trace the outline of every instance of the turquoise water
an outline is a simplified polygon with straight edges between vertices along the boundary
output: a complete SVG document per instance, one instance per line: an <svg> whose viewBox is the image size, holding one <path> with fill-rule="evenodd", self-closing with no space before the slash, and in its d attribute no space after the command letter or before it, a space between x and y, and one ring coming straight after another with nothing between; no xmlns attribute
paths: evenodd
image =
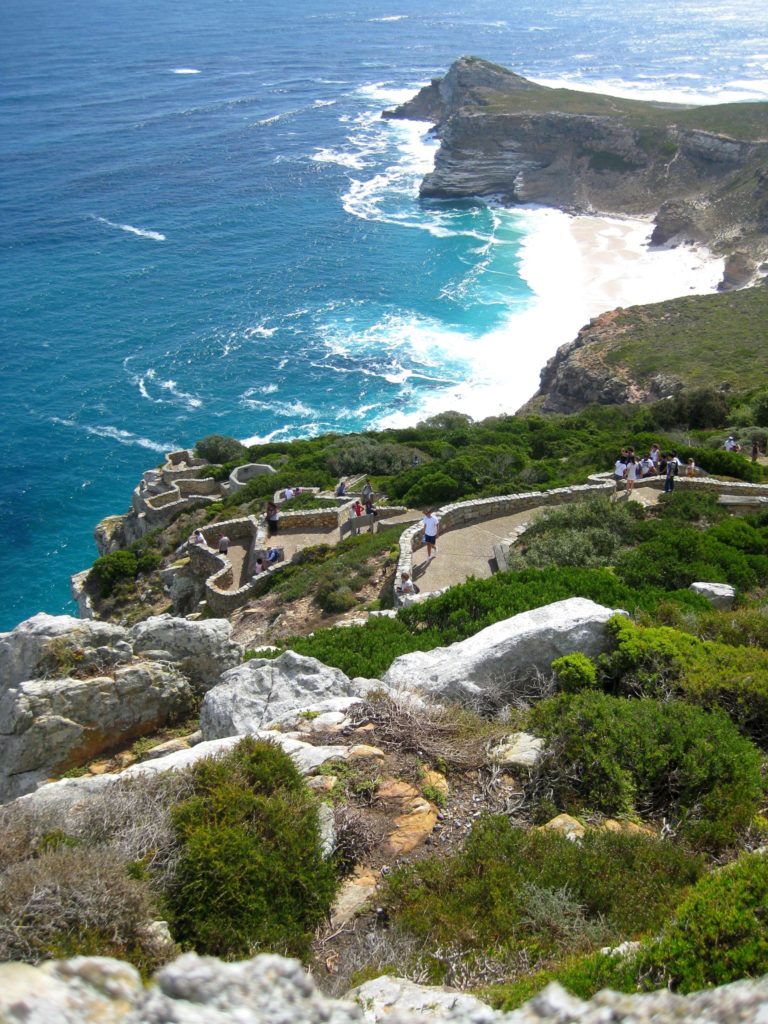
<svg viewBox="0 0 768 1024"><path fill-rule="evenodd" d="M525 215L505 214L482 202L418 202L417 187L435 148L420 126L380 121L379 113L469 51L536 78L660 94L742 97L768 93L768 39L762 2L731 2L726 13L714 2L607 4L467 0L453 10L433 0L387 4L369 2L202 0L194 4L68 0L6 0L0 18L3 55L0 106L2 217L2 515L3 629L38 611L70 611L68 578L95 558L91 529L105 515L125 510L138 476L168 451L214 431L246 438L286 438L414 420L493 371L494 337L533 297L519 273L520 245L529 228Z"/></svg>

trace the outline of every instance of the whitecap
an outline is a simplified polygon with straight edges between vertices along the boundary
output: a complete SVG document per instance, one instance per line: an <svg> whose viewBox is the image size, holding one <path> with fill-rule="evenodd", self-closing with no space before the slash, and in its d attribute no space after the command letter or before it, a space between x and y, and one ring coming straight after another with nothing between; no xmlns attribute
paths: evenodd
<svg viewBox="0 0 768 1024"><path fill-rule="evenodd" d="M179 389L175 380L166 380L159 383L160 388L172 395L176 399L182 402L188 409L195 409L201 407L203 403L201 399L193 395Z"/></svg>
<svg viewBox="0 0 768 1024"><path fill-rule="evenodd" d="M123 445L136 446L149 450L162 453L176 449L176 445L162 444L127 431L110 425L105 426L75 425L84 430L87 434L113 440Z"/></svg>
<svg viewBox="0 0 768 1024"><path fill-rule="evenodd" d="M254 337L269 338L276 334L277 328L268 328L264 324L249 328L244 331L244 336L246 339L250 339Z"/></svg>
<svg viewBox="0 0 768 1024"><path fill-rule="evenodd" d="M319 415L316 410L306 405L298 399L291 401L266 401L257 396L271 393L262 387L255 387L245 390L240 399L241 404L250 409L269 412L277 415L291 417L307 417Z"/></svg>
<svg viewBox="0 0 768 1024"><path fill-rule="evenodd" d="M368 20L373 23L379 23L396 22L407 19L409 15L391 15L389 16L385 16L370 18Z"/></svg>
<svg viewBox="0 0 768 1024"><path fill-rule="evenodd" d="M314 101L313 106L317 108L321 108L336 105L337 100L333 99L329 100L318 99Z"/></svg>
<svg viewBox="0 0 768 1024"><path fill-rule="evenodd" d="M191 68L176 68L172 70L172 73L179 75L196 75L201 73L199 69Z"/></svg>
<svg viewBox="0 0 768 1024"><path fill-rule="evenodd" d="M95 220L109 227L139 236L161 242L166 240L166 236L162 233L151 230L134 227L130 224L118 223L113 222L103 217L97 216Z"/></svg>

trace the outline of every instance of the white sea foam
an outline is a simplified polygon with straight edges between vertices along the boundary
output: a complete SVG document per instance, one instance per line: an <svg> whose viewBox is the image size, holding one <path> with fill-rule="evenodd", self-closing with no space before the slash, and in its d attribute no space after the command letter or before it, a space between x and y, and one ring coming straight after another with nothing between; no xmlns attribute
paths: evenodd
<svg viewBox="0 0 768 1024"><path fill-rule="evenodd" d="M174 68L172 73L179 75L196 75L201 73L199 69L191 68Z"/></svg>
<svg viewBox="0 0 768 1024"><path fill-rule="evenodd" d="M123 445L136 446L153 451L162 453L179 448L176 443L163 444L110 425L95 425L81 424L71 420L52 417L50 422L80 430L90 435L110 439Z"/></svg>
<svg viewBox="0 0 768 1024"><path fill-rule="evenodd" d="M682 77L696 82L701 76L676 75L660 75L654 78L638 76L638 80L610 79L586 82L574 75L566 75L556 78L528 76L539 84L555 88L566 88L589 93L601 93L629 99L641 99L659 102L696 105L709 105L730 102L768 99L768 80L759 78L733 80L722 85L695 88L673 84L663 85L662 82L672 82Z"/></svg>
<svg viewBox="0 0 768 1024"><path fill-rule="evenodd" d="M270 338L276 333L277 329L276 327L270 328L263 324L248 328L243 332L246 339L250 339L255 337L266 338Z"/></svg>
<svg viewBox="0 0 768 1024"><path fill-rule="evenodd" d="M201 399L178 388L176 380L166 380L159 383L160 388L169 393L175 399L181 402L189 409L195 409L201 407L203 403Z"/></svg>
<svg viewBox="0 0 768 1024"><path fill-rule="evenodd" d="M334 99L326 100L322 99L318 99L313 102L313 106L317 108L321 108L336 105L338 101Z"/></svg>
<svg viewBox="0 0 768 1024"><path fill-rule="evenodd" d="M253 387L246 390L240 398L240 403L249 409L269 412L278 415L292 418L299 417L318 417L318 412L297 399L292 401L266 401L259 397L271 393L262 387Z"/></svg>
<svg viewBox="0 0 768 1024"><path fill-rule="evenodd" d="M98 216L93 218L100 223L115 229L160 242L165 241L167 237L163 234L155 231L135 227L129 224L116 223L102 217Z"/></svg>
<svg viewBox="0 0 768 1024"><path fill-rule="evenodd" d="M647 250L651 227L650 222L599 217L572 217L555 210L529 209L518 212L503 212L501 217L522 218L528 231L522 246L521 275L534 292L534 297L517 310L512 307L506 324L478 338L451 332L433 334L431 358L433 364L442 352L447 363L463 355L467 365L463 381L418 396L418 407L386 415L376 422L379 427L402 426L449 407L478 418L513 411L536 392L540 369L562 343L573 340L581 327L599 313L622 306L660 301L685 294L713 292L723 272L723 260L711 258L707 251L683 247L669 250ZM424 345L417 332L416 353Z"/></svg>
<svg viewBox="0 0 768 1024"><path fill-rule="evenodd" d="M408 15L388 15L390 16L385 16L370 18L368 22L377 23L396 22L407 19Z"/></svg>

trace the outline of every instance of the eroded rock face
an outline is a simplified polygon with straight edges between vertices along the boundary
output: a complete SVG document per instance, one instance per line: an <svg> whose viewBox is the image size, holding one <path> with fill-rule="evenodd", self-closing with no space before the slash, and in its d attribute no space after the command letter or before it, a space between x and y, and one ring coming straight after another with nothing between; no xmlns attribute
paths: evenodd
<svg viewBox="0 0 768 1024"><path fill-rule="evenodd" d="M82 764L97 754L157 730L171 720L186 715L193 706L193 692L215 685L223 672L240 662L243 650L231 640L231 624L224 620L192 622L167 616L154 617L130 629L103 622L40 613L0 637L0 802L31 791L49 776Z"/></svg>
<svg viewBox="0 0 768 1024"><path fill-rule="evenodd" d="M254 659L225 673L219 685L206 694L201 713L201 729L206 740L229 735L252 733L272 723L290 718L293 712L316 707L325 709L330 698L361 697L367 688L364 682L358 685L338 669L327 667L316 659L287 651L276 659Z"/></svg>
<svg viewBox="0 0 768 1024"><path fill-rule="evenodd" d="M242 662L243 649L231 639L232 624L226 619L191 621L166 615L151 617L131 629L131 640L134 651L138 653L149 651L168 652L170 658L199 689L206 690L217 684L222 674Z"/></svg>
<svg viewBox="0 0 768 1024"><path fill-rule="evenodd" d="M444 1020L447 1014L451 1020L463 1019L479 1024L498 1020L500 1016L474 996L444 987L422 985L399 977L383 976L367 982L350 991L348 995L360 1003L364 1010L364 1020L372 1022L391 1021L394 1015L401 1018L405 1016L428 1021Z"/></svg>
<svg viewBox="0 0 768 1024"><path fill-rule="evenodd" d="M390 687L424 692L447 699L473 699L488 691L496 691L500 694L513 694L516 684L538 672L547 673L553 660L565 654L580 652L593 657L610 649L612 642L606 624L613 615L626 613L606 608L584 598L571 598L517 615L490 626L464 641L427 652L414 652L396 658L382 680Z"/></svg>
<svg viewBox="0 0 768 1024"><path fill-rule="evenodd" d="M0 697L0 800L8 800L31 790L48 776L61 773L119 742L125 743L138 736L155 731L172 719L185 715L193 704L193 691L187 679L170 665L138 662L118 668L110 675L100 675L86 679L66 678L26 681L7 689Z"/></svg>

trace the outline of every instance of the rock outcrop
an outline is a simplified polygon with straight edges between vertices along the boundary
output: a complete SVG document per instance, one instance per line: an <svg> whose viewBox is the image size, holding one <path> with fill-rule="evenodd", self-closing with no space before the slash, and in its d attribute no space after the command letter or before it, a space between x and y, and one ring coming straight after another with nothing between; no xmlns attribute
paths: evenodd
<svg viewBox="0 0 768 1024"><path fill-rule="evenodd" d="M326 704L329 698L361 698L373 687L382 685L376 681L352 681L340 670L326 666L316 659L303 656L291 651L287 651L276 659L253 659L225 673L219 685L206 694L201 713L201 729L206 739L253 732L290 717L297 710L328 712L346 710L354 701Z"/></svg>
<svg viewBox="0 0 768 1024"><path fill-rule="evenodd" d="M284 1024L287 1020L310 1024L360 1024L364 1021L386 1020L390 1024L417 1024L426 1020L439 1024L601 1024L631 1020L635 1024L674 1021L678 1024L730 1024L734 1021L761 1021L768 1001L768 979L744 981L680 997L666 990L642 995L626 995L606 990L583 1002L553 983L521 1008L509 1013L498 1013L473 997L441 988L417 985L397 978L375 979L339 1000L324 997L299 962L274 955L259 955L251 960L230 963L188 952L158 972L151 985L145 987L135 967L110 958L84 957L32 966L18 963L0 964L0 1021L4 1024L78 1024L88 1020L107 1024Z"/></svg>
<svg viewBox="0 0 768 1024"><path fill-rule="evenodd" d="M577 651L593 657L609 649L611 641L606 624L613 615L624 614L582 598L572 598L528 611L492 625L463 641L427 652L414 652L396 658L382 680L388 687L418 691L446 699L475 700L486 692L513 695L517 685L538 672L547 673L554 658Z"/></svg>
<svg viewBox="0 0 768 1024"><path fill-rule="evenodd" d="M655 244L683 241L704 241L720 254L745 253L751 278L768 250L768 137L764 104L733 104L703 108L664 105L536 85L506 69L474 57L457 59L443 78L435 80L411 100L383 116L433 121L441 143L433 171L422 180L421 195L447 198L494 194L508 203L533 202L581 213L603 212L625 216L660 215Z"/></svg>
<svg viewBox="0 0 768 1024"><path fill-rule="evenodd" d="M192 622L167 616L154 617L130 629L102 622L40 613L0 637L0 802L28 793L48 777L78 766L100 753L130 742L190 713L195 695L216 684L223 673L241 661L242 649L231 640L231 624L223 620Z"/></svg>

